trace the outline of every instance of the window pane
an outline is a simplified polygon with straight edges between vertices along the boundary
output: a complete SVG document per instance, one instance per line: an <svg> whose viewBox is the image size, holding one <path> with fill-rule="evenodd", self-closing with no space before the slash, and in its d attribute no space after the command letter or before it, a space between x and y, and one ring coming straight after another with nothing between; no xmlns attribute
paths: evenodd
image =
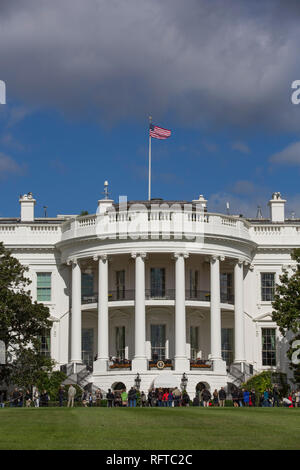
<svg viewBox="0 0 300 470"><path fill-rule="evenodd" d="M117 358L121 360L125 359L125 326L120 326L122 327L116 327L116 352Z"/></svg>
<svg viewBox="0 0 300 470"><path fill-rule="evenodd" d="M275 287L275 273L261 273L261 300L264 301L273 301L274 297Z"/></svg>
<svg viewBox="0 0 300 470"><path fill-rule="evenodd" d="M93 328L83 328L82 331L82 359L83 363L87 365L92 366L94 357L93 358L94 340L94 332Z"/></svg>
<svg viewBox="0 0 300 470"><path fill-rule="evenodd" d="M51 301L51 273L37 273L37 301Z"/></svg>
<svg viewBox="0 0 300 470"><path fill-rule="evenodd" d="M191 354L191 359L193 360L197 359L198 352L199 348L198 341L198 327L192 326L190 328L190 336Z"/></svg>
<svg viewBox="0 0 300 470"><path fill-rule="evenodd" d="M274 328L262 328L262 365L265 366L276 366L276 329Z"/></svg>
<svg viewBox="0 0 300 470"><path fill-rule="evenodd" d="M222 354L222 358L226 363L229 366L233 361L234 351L233 328L222 328L221 331L221 342Z"/></svg>
<svg viewBox="0 0 300 470"><path fill-rule="evenodd" d="M82 285L81 283L82 296L92 296L94 292L94 278L93 274L83 273L82 274L81 279Z"/></svg>
<svg viewBox="0 0 300 470"><path fill-rule="evenodd" d="M152 359L155 360L165 360L166 356L166 350L165 346L166 342L166 326L164 325L151 325L151 341Z"/></svg>
<svg viewBox="0 0 300 470"><path fill-rule="evenodd" d="M125 299L125 270L120 270L122 271L116 271L116 289L117 299L120 300Z"/></svg>
<svg viewBox="0 0 300 470"><path fill-rule="evenodd" d="M164 297L165 295L165 269L163 268L151 268L151 297Z"/></svg>
<svg viewBox="0 0 300 470"><path fill-rule="evenodd" d="M40 353L45 356L48 357L50 357L51 356L50 331L45 329L41 336L40 337L41 344L40 349Z"/></svg>

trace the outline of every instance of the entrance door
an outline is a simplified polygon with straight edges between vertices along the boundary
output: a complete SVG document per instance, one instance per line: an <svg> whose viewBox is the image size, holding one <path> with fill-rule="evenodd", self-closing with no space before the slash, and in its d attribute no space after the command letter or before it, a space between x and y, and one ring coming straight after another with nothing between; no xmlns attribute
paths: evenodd
<svg viewBox="0 0 300 470"><path fill-rule="evenodd" d="M151 325L151 354L152 360L156 361L159 360L165 360L166 358L166 325Z"/></svg>
<svg viewBox="0 0 300 470"><path fill-rule="evenodd" d="M93 366L94 352L94 329L92 328L83 328L82 331L82 360L84 364L91 367Z"/></svg>

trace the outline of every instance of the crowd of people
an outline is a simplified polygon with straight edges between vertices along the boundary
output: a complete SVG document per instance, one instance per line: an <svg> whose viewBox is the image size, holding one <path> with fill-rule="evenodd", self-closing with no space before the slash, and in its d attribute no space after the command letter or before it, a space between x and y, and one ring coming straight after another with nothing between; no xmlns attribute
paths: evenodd
<svg viewBox="0 0 300 470"><path fill-rule="evenodd" d="M132 387L128 391L124 390L109 390L104 394L99 387L95 392L83 391L79 393L72 384L68 387L61 386L58 391L58 406L63 407L66 401L68 407L74 407L75 403L80 403L83 407L106 406L110 408L115 407L185 407L189 406L218 407L225 407L226 405L237 407L277 407L281 406L292 407L300 407L300 389L293 391L286 397L281 397L278 387L275 385L272 389L266 388L262 394L257 395L254 389L248 390L244 388L233 388L229 397L223 386L218 390L216 389L211 393L209 389L203 388L197 392L192 402L186 390L180 391L177 387L172 389L166 388L158 388L149 390L147 394ZM14 407L48 407L50 400L49 393L45 390L40 391L35 387L33 391L27 390L25 391L15 388L8 398L7 405ZM4 399L3 394L0 394L0 406L4 407Z"/></svg>

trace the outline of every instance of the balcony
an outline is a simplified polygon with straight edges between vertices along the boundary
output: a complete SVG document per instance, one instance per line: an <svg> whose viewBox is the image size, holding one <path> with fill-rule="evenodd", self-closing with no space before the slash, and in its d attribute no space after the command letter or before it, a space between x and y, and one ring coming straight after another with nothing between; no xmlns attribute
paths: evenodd
<svg viewBox="0 0 300 470"><path fill-rule="evenodd" d="M145 289L145 300L175 300L175 289L156 290L149 289ZM108 296L108 301L135 301L135 289L124 289L126 290L116 291L118 290L109 291ZM193 301L210 302L210 291L200 290L194 291L186 290L185 298L189 301ZM82 304L92 304L98 302L98 293L94 293L90 295L82 295ZM234 298L233 294L225 293L220 294L221 303L230 304L234 305Z"/></svg>

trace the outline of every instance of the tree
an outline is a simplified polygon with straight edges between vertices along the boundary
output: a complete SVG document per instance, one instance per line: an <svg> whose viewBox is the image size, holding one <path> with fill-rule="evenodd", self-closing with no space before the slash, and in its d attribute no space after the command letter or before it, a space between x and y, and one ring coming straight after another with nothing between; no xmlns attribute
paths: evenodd
<svg viewBox="0 0 300 470"><path fill-rule="evenodd" d="M90 215L89 214L89 212L85 210L82 210L79 215L82 216Z"/></svg>
<svg viewBox="0 0 300 470"><path fill-rule="evenodd" d="M291 258L297 262L296 270L294 274L289 277L288 273L286 272L280 276L280 284L276 285L274 300L272 304L273 309L272 316L273 319L277 324L283 336L286 336L288 329L294 333L299 333L300 329L300 249L294 249L291 254Z"/></svg>
<svg viewBox="0 0 300 470"><path fill-rule="evenodd" d="M289 368L293 371L294 377L294 383L300 383L300 366L292 361L293 354L296 350L293 346L295 340L300 339L300 249L294 249L291 254L291 258L297 262L295 273L290 276L286 272L280 276L280 284L276 286L274 300L272 304L273 309L272 318L277 324L283 336L286 336L290 331L296 335L289 341L290 347L286 354L291 362Z"/></svg>
<svg viewBox="0 0 300 470"><path fill-rule="evenodd" d="M8 384L12 379L23 382L20 375L27 375L27 380L33 373L33 371L45 367L49 370L53 367L53 363L39 353L41 344L40 339L45 330L50 330L52 323L49 318L49 308L40 303L33 302L29 288L31 282L26 275L28 268L24 267L0 242L0 339L4 342L8 358L7 362L0 370L0 381L5 380ZM19 376L20 380L16 380Z"/></svg>

